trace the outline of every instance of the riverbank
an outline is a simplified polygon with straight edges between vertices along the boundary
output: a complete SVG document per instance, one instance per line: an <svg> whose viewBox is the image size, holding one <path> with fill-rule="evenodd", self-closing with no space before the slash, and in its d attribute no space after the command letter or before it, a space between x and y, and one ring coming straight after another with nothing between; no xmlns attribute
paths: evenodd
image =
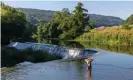
<svg viewBox="0 0 133 80"><path fill-rule="evenodd" d="M14 65L13 67L2 67L1 70L1 74L3 74L13 71L17 69Z"/></svg>
<svg viewBox="0 0 133 80"><path fill-rule="evenodd" d="M112 27L105 27L105 29L103 30L93 29L88 32L85 33L76 38L75 41L87 41L93 43L103 44L116 45L132 45L133 43L133 29L127 30L128 29L123 29L122 26L116 26Z"/></svg>

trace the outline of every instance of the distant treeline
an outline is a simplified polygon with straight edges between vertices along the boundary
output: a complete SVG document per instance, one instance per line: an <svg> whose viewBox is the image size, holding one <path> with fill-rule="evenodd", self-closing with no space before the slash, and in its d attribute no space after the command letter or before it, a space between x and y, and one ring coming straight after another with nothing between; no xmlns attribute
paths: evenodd
<svg viewBox="0 0 133 80"><path fill-rule="evenodd" d="M20 9L21 10L26 14L27 20L33 24L38 25L39 25L39 21L42 20L46 22L48 22L55 16L56 12L59 12L57 11L43 10L36 9L24 8L17 8L15 9ZM118 17L108 16L93 14L88 14L90 18L90 23L94 24L96 27L103 26L117 26L123 24L124 20L123 20Z"/></svg>

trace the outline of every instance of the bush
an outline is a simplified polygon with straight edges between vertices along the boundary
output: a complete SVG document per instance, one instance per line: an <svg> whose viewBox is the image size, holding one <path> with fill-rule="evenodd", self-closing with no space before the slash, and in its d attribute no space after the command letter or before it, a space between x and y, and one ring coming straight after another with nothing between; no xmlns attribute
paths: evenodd
<svg viewBox="0 0 133 80"><path fill-rule="evenodd" d="M130 30L132 27L127 24L125 24L122 26L123 28L124 29Z"/></svg>

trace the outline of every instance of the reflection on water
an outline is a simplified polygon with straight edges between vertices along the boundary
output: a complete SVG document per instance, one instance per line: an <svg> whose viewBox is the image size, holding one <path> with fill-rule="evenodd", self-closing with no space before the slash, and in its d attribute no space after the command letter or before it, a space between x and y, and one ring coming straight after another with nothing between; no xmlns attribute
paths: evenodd
<svg viewBox="0 0 133 80"><path fill-rule="evenodd" d="M133 62L133 57L128 55L121 55L120 57L120 54L114 55L115 54L106 53L104 54L102 50L103 55L98 55L95 59L92 64L92 69L90 70L87 69L88 66L87 65L84 60L85 59L73 60L59 60L43 63L39 63L25 66L22 68L9 73L2 76L2 80L133 80ZM123 59L123 56L125 56L125 59ZM119 57L119 60L116 59ZM113 57L113 60L109 60L112 59ZM113 66L110 66L111 65Z"/></svg>
<svg viewBox="0 0 133 80"><path fill-rule="evenodd" d="M87 74L86 72L86 76L87 80L92 80L92 72L91 74L92 70L93 69L88 69Z"/></svg>
<svg viewBox="0 0 133 80"><path fill-rule="evenodd" d="M83 42L69 41L61 41L57 40L59 41L55 40L51 40L50 43L53 44L59 45L67 47L78 48L99 48L105 50L114 52L125 53L131 55L133 55L133 45L112 45L102 44L98 44L87 42Z"/></svg>
<svg viewBox="0 0 133 80"><path fill-rule="evenodd" d="M93 49L99 51L100 54L95 57L93 62L92 63L92 69L88 69L88 67L84 59L76 59L69 60L71 59L64 60L60 60L52 61L44 63L39 63L25 66L22 68L6 74L2 75L2 80L133 80L133 56L130 56L133 55L133 51L132 46L114 46L104 45L92 44L88 42L81 42L63 41L56 41L55 43L53 42L53 44L57 44L68 47L79 48L102 48L101 49L97 49ZM107 50L115 52L119 52L131 54L132 55L121 54L112 54L112 52L104 51L105 50ZM52 42L52 41L50 42L51 44ZM104 50L101 50L102 49L104 49Z"/></svg>
<svg viewBox="0 0 133 80"><path fill-rule="evenodd" d="M87 42L81 42L79 43L85 46L83 47L90 48L98 48L109 51L121 53L125 53L131 55L133 55L133 45L114 45L100 44L96 44L92 43L94 44Z"/></svg>

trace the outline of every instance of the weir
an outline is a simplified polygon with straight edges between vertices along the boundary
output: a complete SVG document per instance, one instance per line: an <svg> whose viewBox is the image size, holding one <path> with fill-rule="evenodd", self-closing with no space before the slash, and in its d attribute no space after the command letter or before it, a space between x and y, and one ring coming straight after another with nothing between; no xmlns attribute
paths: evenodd
<svg viewBox="0 0 133 80"><path fill-rule="evenodd" d="M33 50L37 50L46 51L50 54L55 54L62 57L64 59L75 58L79 59L84 58L88 58L96 56L98 54L100 54L98 52L90 49L88 49L74 48L64 47L56 45L51 44L37 43L27 42L23 43L17 42L11 42L8 46L10 47L14 47L19 50L23 50L28 48L32 48Z"/></svg>

